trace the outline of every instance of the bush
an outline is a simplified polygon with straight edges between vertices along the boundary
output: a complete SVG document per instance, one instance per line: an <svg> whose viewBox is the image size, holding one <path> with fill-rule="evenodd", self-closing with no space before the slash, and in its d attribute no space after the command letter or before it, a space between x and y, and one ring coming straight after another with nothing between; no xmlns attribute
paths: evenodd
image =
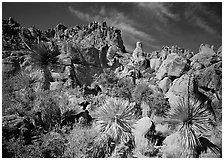
<svg viewBox="0 0 224 160"><path fill-rule="evenodd" d="M151 89L148 85L149 84L143 83L139 83L134 90L134 91L132 95L133 100L138 104L142 104L140 103L145 102L148 106L151 113L153 113L158 116L165 116L165 114L168 110L170 108L169 105L168 101L165 99L163 94L159 92L157 92Z"/></svg>
<svg viewBox="0 0 224 160"><path fill-rule="evenodd" d="M43 140L43 144L41 145L42 153L43 157L48 158L61 158L63 155L65 147L65 139L59 134L55 132L52 132L48 133L48 134L44 136Z"/></svg>
<svg viewBox="0 0 224 160"><path fill-rule="evenodd" d="M61 112L58 104L55 100L53 95L52 95L50 91L42 91L37 94L37 98L35 100L35 105L33 109L33 112L37 114L39 113L41 115L41 119L40 120L43 125L44 129L48 131L52 130L56 125L60 123L61 117Z"/></svg>
<svg viewBox="0 0 224 160"><path fill-rule="evenodd" d="M87 148L89 147L89 143L94 140L92 139L96 136L96 132L92 129L88 127L81 127L80 125L76 125L67 137L68 144L67 142L65 150L63 157L68 158L83 158L88 157L86 151L87 153Z"/></svg>

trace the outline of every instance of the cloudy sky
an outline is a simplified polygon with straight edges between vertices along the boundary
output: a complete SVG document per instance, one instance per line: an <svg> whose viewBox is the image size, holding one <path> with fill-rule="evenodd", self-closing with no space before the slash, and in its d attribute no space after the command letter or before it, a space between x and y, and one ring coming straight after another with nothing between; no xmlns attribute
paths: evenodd
<svg viewBox="0 0 224 160"><path fill-rule="evenodd" d="M159 49L164 45L177 45L198 53L198 49L201 43L213 44L216 50L222 43L222 2L211 3L179 2L174 3L168 2L159 3L155 2L126 2L120 3L110 2L92 3L88 2L82 3L78 2L72 3L45 3L41 2L33 3L17 3L10 3L2 3L2 16L4 20L11 16L23 26L29 26L34 25L38 28L44 30L54 27L60 22L69 27L77 25L87 24L93 21L100 21L104 20L107 21L108 25L114 26L122 31L122 37L127 50L132 51L135 47L136 41L142 41L144 51L149 52Z"/></svg>

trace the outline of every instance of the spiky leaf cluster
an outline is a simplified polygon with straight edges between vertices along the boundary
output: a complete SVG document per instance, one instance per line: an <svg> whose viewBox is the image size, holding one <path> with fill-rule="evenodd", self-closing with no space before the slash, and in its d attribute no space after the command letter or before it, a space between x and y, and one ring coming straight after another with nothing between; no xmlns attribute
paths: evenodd
<svg viewBox="0 0 224 160"><path fill-rule="evenodd" d="M193 99L181 98L177 104L177 105L171 107L167 115L168 118L171 123L176 125L181 136L182 141L181 141L184 148L186 148L188 153L193 154L191 153L202 146L199 140L199 137L207 135L211 130L212 132L214 121L214 116L210 111L206 103L207 102L202 102L198 99Z"/></svg>
<svg viewBox="0 0 224 160"><path fill-rule="evenodd" d="M98 109L96 114L97 126L100 132L106 134L112 138L112 139L118 143L122 142L126 143L127 142L131 139L131 129L132 131L131 123L132 125L134 118L135 120L134 110L134 106L130 105L129 101L124 100L117 98L108 98L105 102L105 104Z"/></svg>

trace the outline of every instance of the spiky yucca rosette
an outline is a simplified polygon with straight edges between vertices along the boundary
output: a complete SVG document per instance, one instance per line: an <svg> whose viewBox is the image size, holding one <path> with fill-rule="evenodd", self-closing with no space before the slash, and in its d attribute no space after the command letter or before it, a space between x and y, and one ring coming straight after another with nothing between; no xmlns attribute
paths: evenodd
<svg viewBox="0 0 224 160"><path fill-rule="evenodd" d="M105 104L97 110L96 116L97 124L97 128L100 132L101 133L106 134L114 140L117 144L122 142L126 143L130 140L132 136L131 133L133 121L135 118L134 112L134 108L128 101L117 98L108 98L105 102Z"/></svg>
<svg viewBox="0 0 224 160"><path fill-rule="evenodd" d="M208 107L207 102L202 102L198 99L193 99L181 98L177 104L177 105L171 107L167 115L167 119L168 118L170 123L175 124L177 127L177 131L180 135L181 139L181 144L185 150L188 157L193 156L194 158L198 154L197 151L198 150L203 147L199 139L201 137L205 136L209 133L208 132L212 131L214 124L214 116Z"/></svg>

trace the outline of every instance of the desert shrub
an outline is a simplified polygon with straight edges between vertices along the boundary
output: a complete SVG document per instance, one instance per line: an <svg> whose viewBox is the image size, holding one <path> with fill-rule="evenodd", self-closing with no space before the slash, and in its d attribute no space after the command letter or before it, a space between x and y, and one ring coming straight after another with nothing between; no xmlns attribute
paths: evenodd
<svg viewBox="0 0 224 160"><path fill-rule="evenodd" d="M42 91L38 93L37 93L35 101L35 105L33 109L33 112L36 113L40 113L41 115L41 119L44 129L48 131L52 130L57 124L59 124L61 117L61 112L58 104L55 100L53 95L52 95L50 91Z"/></svg>
<svg viewBox="0 0 224 160"><path fill-rule="evenodd" d="M15 138L13 138L9 140L5 140L3 137L2 150L2 157L5 158L38 158L42 157L42 150L40 146L40 143L34 143L27 145L25 143L24 139L21 137L17 139Z"/></svg>
<svg viewBox="0 0 224 160"><path fill-rule="evenodd" d="M169 104L164 97L164 95L162 93L154 91L147 85L149 84L143 83L139 83L135 88L132 95L133 100L138 104L142 104L140 103L145 102L149 107L150 112L153 113L158 116L164 116L167 111L169 108Z"/></svg>
<svg viewBox="0 0 224 160"><path fill-rule="evenodd" d="M118 81L118 77L117 79L116 75L113 70L112 70L108 68L109 69L104 69L104 72L100 75L98 80L96 81L105 88L110 88L114 86L114 83L115 85Z"/></svg>
<svg viewBox="0 0 224 160"><path fill-rule="evenodd" d="M33 101L35 97L34 90L33 92L32 85L32 81L30 77L26 72L22 71L21 71L16 74L12 76L9 77L6 75L3 76L2 96L3 100L2 103L3 115L13 114L17 113L22 114L24 114L24 112L29 111L32 107Z"/></svg>
<svg viewBox="0 0 224 160"><path fill-rule="evenodd" d="M68 136L66 136L67 141L65 151L63 155L64 158L83 158L87 157L87 148L90 147L90 143L96 135L96 133L92 128L88 127L82 127L81 125L77 124L73 127L73 129Z"/></svg>
<svg viewBox="0 0 224 160"><path fill-rule="evenodd" d="M65 138L58 133L54 132L49 132L51 133L46 134L43 139L43 142L41 146L42 153L43 157L48 158L58 158L62 157L64 152L65 146Z"/></svg>

